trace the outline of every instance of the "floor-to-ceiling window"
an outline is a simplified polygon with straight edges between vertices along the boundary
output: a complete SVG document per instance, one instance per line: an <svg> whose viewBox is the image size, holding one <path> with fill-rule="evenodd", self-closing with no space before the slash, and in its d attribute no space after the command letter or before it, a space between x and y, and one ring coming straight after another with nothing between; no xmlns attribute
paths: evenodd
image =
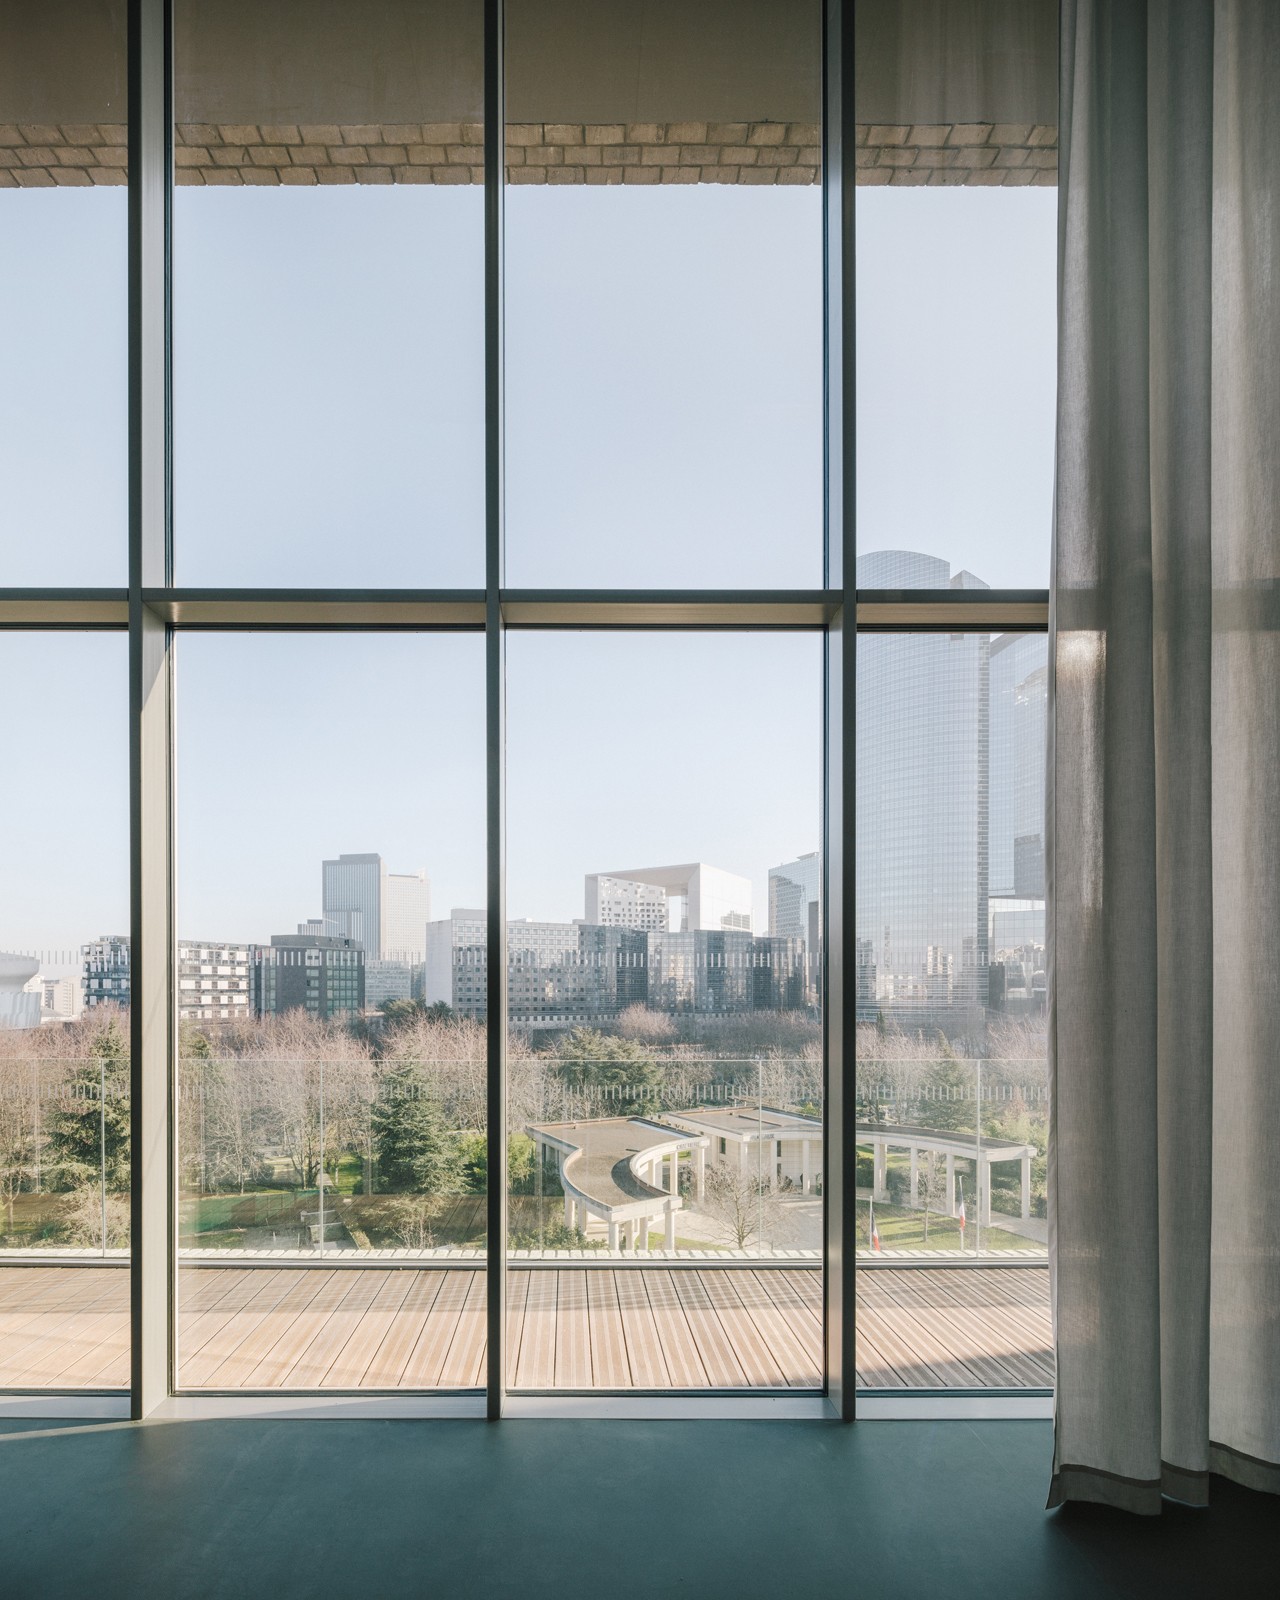
<svg viewBox="0 0 1280 1600"><path fill-rule="evenodd" d="M1054 129L1032 90L997 111L899 101L847 49L855 7L779 0L641 6L564 0L90 4L52 8L1 6L0 273L10 306L0 601L12 717L0 1035L0 1295L7 1389L132 1389L135 1411L164 1402L488 1406L594 1393L835 1397L848 1416L854 1390L1044 1387L1045 619L1052 408Z"/></svg>
<svg viewBox="0 0 1280 1600"><path fill-rule="evenodd" d="M857 668L854 947L859 1381L869 1390L1043 1389L1051 1386L1045 1162L1048 1135L1045 781L1047 637L1017 629L1049 582L1055 382L1056 116L1051 60L1015 71L966 31L928 33L908 7L863 7L856 97L857 525L856 583L861 602Z"/></svg>

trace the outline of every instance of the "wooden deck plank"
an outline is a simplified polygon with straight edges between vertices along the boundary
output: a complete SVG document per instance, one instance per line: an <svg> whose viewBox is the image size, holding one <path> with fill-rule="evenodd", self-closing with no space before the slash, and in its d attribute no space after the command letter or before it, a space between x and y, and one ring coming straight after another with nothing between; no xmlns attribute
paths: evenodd
<svg viewBox="0 0 1280 1600"><path fill-rule="evenodd" d="M753 1321L760 1329L789 1387L819 1388L822 1383L822 1347L820 1323L815 1324L796 1291L782 1280L782 1275L761 1271L733 1273L733 1285Z"/></svg>
<svg viewBox="0 0 1280 1600"><path fill-rule="evenodd" d="M438 1381L441 1388L482 1388L487 1341L487 1281L484 1271L467 1273L469 1281L466 1294Z"/></svg>
<svg viewBox="0 0 1280 1600"><path fill-rule="evenodd" d="M555 1388L590 1389L593 1385L587 1291L584 1271L565 1270L556 1272L557 1296L554 1384Z"/></svg>
<svg viewBox="0 0 1280 1600"><path fill-rule="evenodd" d="M365 1315L370 1312L379 1290L386 1283L386 1272L362 1272L341 1274L357 1281L347 1286L338 1305L319 1319L314 1333L304 1346L295 1347L295 1358L279 1378L279 1387L291 1389L319 1389L335 1360Z"/></svg>
<svg viewBox="0 0 1280 1600"><path fill-rule="evenodd" d="M209 1342L216 1347L218 1358L190 1364L202 1373L202 1377L188 1377L184 1371L184 1383L217 1389L247 1387L258 1364L270 1351L315 1298L328 1274L309 1269L297 1273L295 1281L278 1300L252 1321L249 1331L241 1338L235 1318L228 1325L224 1336ZM215 1352L206 1347L201 1357L212 1357Z"/></svg>
<svg viewBox="0 0 1280 1600"><path fill-rule="evenodd" d="M361 1315L347 1325L347 1335L318 1386L323 1389L354 1389L362 1387L375 1355L390 1329L417 1275L408 1271L388 1271Z"/></svg>
<svg viewBox="0 0 1280 1600"><path fill-rule="evenodd" d="M512 1362L513 1387L528 1390L544 1390L553 1387L555 1382L556 1312L558 1273L551 1271L531 1271L518 1275L528 1278L527 1297L519 1347Z"/></svg>
<svg viewBox="0 0 1280 1600"><path fill-rule="evenodd" d="M1026 1336L995 1335L998 1307L964 1302L970 1291L961 1270L953 1274L962 1281L954 1285L940 1282L941 1274L877 1271L875 1284L863 1290L900 1332L906 1342L923 1350L927 1344L945 1351L970 1376L970 1387L1040 1387L1046 1383L1044 1364L1025 1354ZM947 1386L959 1386L966 1380L953 1376L946 1379ZM992 1285L988 1294L998 1298L999 1285Z"/></svg>
<svg viewBox="0 0 1280 1600"><path fill-rule="evenodd" d="M651 1270L618 1272L614 1276L629 1367L633 1386L642 1389L662 1389L671 1387L672 1380L661 1337L652 1307L648 1286Z"/></svg>
<svg viewBox="0 0 1280 1600"><path fill-rule="evenodd" d="M710 1386L710 1379L683 1304L674 1282L676 1273L655 1269L639 1275L648 1299L659 1350L667 1368L672 1386L683 1389L700 1389Z"/></svg>
<svg viewBox="0 0 1280 1600"><path fill-rule="evenodd" d="M422 1318L420 1331L401 1378L401 1386L413 1389L434 1389L440 1386L446 1359L464 1307L473 1273L449 1268L442 1275L443 1281L430 1308Z"/></svg>
<svg viewBox="0 0 1280 1600"><path fill-rule="evenodd" d="M406 1367L414 1351L447 1275L441 1272L428 1273L407 1271L405 1275L411 1279L411 1285L369 1363L362 1386L390 1390L399 1388Z"/></svg>
<svg viewBox="0 0 1280 1600"><path fill-rule="evenodd" d="M695 1343L710 1387L743 1387L749 1383L746 1373L734 1350L731 1336L722 1323L714 1300L704 1284L700 1273L686 1270L672 1271L670 1276Z"/></svg>
<svg viewBox="0 0 1280 1600"><path fill-rule="evenodd" d="M233 1321L246 1332L257 1323L248 1320L278 1303L292 1285L292 1275L282 1271L259 1270L236 1275L238 1282L226 1286L220 1296L217 1284L189 1283L198 1273L188 1272L180 1275L180 1298L178 1324L179 1371L203 1352L211 1341ZM214 1269L204 1269L203 1277L216 1279L220 1274Z"/></svg>
<svg viewBox="0 0 1280 1600"><path fill-rule="evenodd" d="M116 1312L98 1310L41 1317L36 1327L24 1330L24 1346L0 1363L0 1387L82 1387L86 1384L63 1378L65 1369L88 1360L105 1340L114 1345L124 1332L127 1349L128 1321Z"/></svg>
<svg viewBox="0 0 1280 1600"><path fill-rule="evenodd" d="M698 1271L697 1275L702 1281L731 1344L735 1355L745 1373L747 1387L786 1388L785 1375L776 1361L760 1328L740 1297L736 1285L737 1272Z"/></svg>
<svg viewBox="0 0 1280 1600"><path fill-rule="evenodd" d="M621 1274L587 1272L586 1276L589 1335L591 1350L593 1385L598 1388L629 1388L633 1384L616 1281Z"/></svg>
<svg viewBox="0 0 1280 1600"><path fill-rule="evenodd" d="M202 1313L193 1323L178 1322L179 1383L182 1388L212 1386L212 1375L249 1343L271 1313L284 1309L287 1302L304 1303L310 1287L298 1281L298 1273L246 1272L242 1276L250 1282L227 1285L227 1310L215 1308ZM198 1341L196 1348L188 1348L188 1338L194 1334ZM206 1269L211 1277L216 1278L222 1269ZM228 1375L223 1373L222 1382L228 1381Z"/></svg>
<svg viewBox="0 0 1280 1600"><path fill-rule="evenodd" d="M678 1269L655 1264L641 1268L558 1266L509 1274L510 1381L515 1389L686 1389L817 1384L822 1332L822 1274L806 1266ZM184 1265L179 1276L181 1386L187 1390L251 1388L400 1390L479 1385L483 1378L485 1341L484 1273L471 1269L230 1267ZM875 1388L1050 1387L1054 1378L1045 1269L967 1266L945 1269L879 1267L857 1274L857 1381ZM129 1275L123 1268L78 1263L45 1267L0 1267L0 1387L58 1389L120 1387L128 1381Z"/></svg>

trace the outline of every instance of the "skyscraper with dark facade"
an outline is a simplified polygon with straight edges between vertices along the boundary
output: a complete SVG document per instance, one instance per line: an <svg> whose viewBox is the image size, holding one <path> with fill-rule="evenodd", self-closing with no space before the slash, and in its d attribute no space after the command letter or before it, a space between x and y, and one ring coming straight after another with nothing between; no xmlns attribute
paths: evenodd
<svg viewBox="0 0 1280 1600"><path fill-rule="evenodd" d="M987 1003L989 852L990 645L987 634L864 634L858 639L856 742L856 948L859 953L858 1005L861 1016L892 1015L905 1027L950 1024L978 1014ZM987 587L967 572L952 574L946 561L906 551L884 551L858 558L857 586L872 589L965 589Z"/></svg>

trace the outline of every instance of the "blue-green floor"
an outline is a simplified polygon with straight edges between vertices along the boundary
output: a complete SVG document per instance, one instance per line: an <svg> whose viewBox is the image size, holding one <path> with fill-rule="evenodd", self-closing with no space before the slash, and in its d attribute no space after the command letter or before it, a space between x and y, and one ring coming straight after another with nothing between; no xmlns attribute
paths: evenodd
<svg viewBox="0 0 1280 1600"><path fill-rule="evenodd" d="M1277 1592L1280 1510L1275 1501L1218 1482L1207 1513L1169 1505L1161 1518L1142 1520L1083 1506L1045 1514L1050 1437L1046 1422L1011 1422L561 1421L234 1421L131 1424L7 1423L0 1426L0 1597L266 1597L275 1600L395 1600L399 1597L615 1597L699 1596L700 1600L844 1596L960 1600L1261 1595Z"/></svg>

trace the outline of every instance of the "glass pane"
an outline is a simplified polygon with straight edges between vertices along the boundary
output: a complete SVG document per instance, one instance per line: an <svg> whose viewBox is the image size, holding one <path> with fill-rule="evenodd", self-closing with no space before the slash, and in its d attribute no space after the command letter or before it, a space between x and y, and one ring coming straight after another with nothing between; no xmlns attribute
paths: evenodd
<svg viewBox="0 0 1280 1600"><path fill-rule="evenodd" d="M478 3L377 9L325 7L305 16L290 6L216 7L188 2L175 8L177 189L174 222L175 559L180 582L300 586L475 586L483 583L483 271L482 8Z"/></svg>
<svg viewBox="0 0 1280 1600"><path fill-rule="evenodd" d="M481 1384L485 1343L485 1051L482 1025L427 999L427 936L433 906L472 902L484 889L483 641L469 635L185 635L180 643L178 984L180 1025L178 1162L180 1183L178 1382L183 1389L449 1389ZM228 761L229 739L254 759Z"/></svg>
<svg viewBox="0 0 1280 1600"><path fill-rule="evenodd" d="M5 842L4 894L0 897L0 1280L4 1335L0 1345L0 1388L124 1390L130 1367L129 915L127 641L117 634L0 634L0 676L15 704L28 708L20 781L0 785L0 836ZM74 720L74 738L55 736L51 717L42 738L40 708L58 709L60 726ZM85 697L92 683L92 714Z"/></svg>
<svg viewBox="0 0 1280 1600"><path fill-rule="evenodd" d="M509 869L510 1383L519 1390L813 1389L821 1383L823 1100L821 1060L821 644L817 635L516 635L509 639ZM717 694L712 716L695 690L709 684L749 686L749 694ZM626 753L602 731L616 724L619 693L626 694ZM596 730L586 767L564 753L581 749L584 728ZM459 959L453 980L459 1007L471 968ZM465 955L467 934L456 932L453 948Z"/></svg>
<svg viewBox="0 0 1280 1600"><path fill-rule="evenodd" d="M819 158L821 12L816 1L731 7L708 1L656 9L602 8L586 0L509 0L507 15L506 399L508 579L515 586L805 587L822 581L822 218Z"/></svg>
<svg viewBox="0 0 1280 1600"><path fill-rule="evenodd" d="M127 576L127 130L124 7L52 7L0 0L0 303L6 307L0 390L0 586L54 585L123 586Z"/></svg>
<svg viewBox="0 0 1280 1600"><path fill-rule="evenodd" d="M1048 1128L1044 843L1047 638L1043 634L861 635L857 647L856 945L858 1146L858 1378L867 1388L1048 1388L1053 1380L1048 1294L1045 1154Z"/></svg>
<svg viewBox="0 0 1280 1600"><path fill-rule="evenodd" d="M1056 372L1057 124L1057 11L1051 6L1000 8L998 22L969 10L956 28L939 28L926 9L863 5L857 8L856 93L857 528L859 553L891 544L970 570L992 587L1048 587Z"/></svg>

